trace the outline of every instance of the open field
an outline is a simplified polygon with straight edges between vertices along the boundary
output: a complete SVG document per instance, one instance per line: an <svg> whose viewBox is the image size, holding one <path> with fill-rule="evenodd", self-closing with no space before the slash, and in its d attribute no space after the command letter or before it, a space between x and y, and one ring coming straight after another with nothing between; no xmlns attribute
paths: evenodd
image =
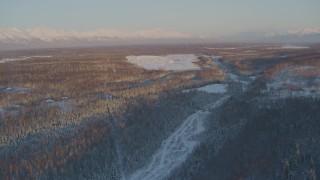
<svg viewBox="0 0 320 180"><path fill-rule="evenodd" d="M320 45L305 45L297 46L273 44L207 44L205 45L164 45L55 49L0 52L0 179L177 179L238 179L245 178L268 179L300 179L312 177L320 173L320 132Z"/></svg>

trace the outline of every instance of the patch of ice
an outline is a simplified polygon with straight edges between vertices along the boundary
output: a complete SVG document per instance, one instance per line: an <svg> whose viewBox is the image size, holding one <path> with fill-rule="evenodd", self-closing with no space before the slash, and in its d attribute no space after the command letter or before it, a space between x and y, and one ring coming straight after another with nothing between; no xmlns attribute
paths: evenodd
<svg viewBox="0 0 320 180"><path fill-rule="evenodd" d="M208 85L203 87L191 89L185 90L182 92L186 93L194 90L199 91L201 91L209 93L223 93L227 92L228 84L210 84L212 85Z"/></svg>
<svg viewBox="0 0 320 180"><path fill-rule="evenodd" d="M25 56L14 58L4 58L0 59L0 64L3 63L5 63L15 61L19 61L26 60L32 58L50 58L53 56L41 56L37 55L39 56Z"/></svg>
<svg viewBox="0 0 320 180"><path fill-rule="evenodd" d="M203 126L203 122L207 117L210 114L209 109L213 109L218 107L224 103L230 96L224 96L217 101L207 106L204 110L200 110L188 117L174 133L167 139L163 142L161 148L153 156L150 163L146 166L138 170L127 179L136 180L151 180L149 179L157 180L164 179L170 174L172 170L176 168L184 162L192 152L198 143L195 137L204 131L205 131L205 127Z"/></svg>
<svg viewBox="0 0 320 180"><path fill-rule="evenodd" d="M135 64L148 70L164 70L169 71L174 70L178 71L193 70L198 70L202 69L197 65L193 63L198 61L200 61L199 60L196 55L192 54L171 54L173 55L159 56L152 56L148 55L136 56L128 56L126 57L129 62Z"/></svg>

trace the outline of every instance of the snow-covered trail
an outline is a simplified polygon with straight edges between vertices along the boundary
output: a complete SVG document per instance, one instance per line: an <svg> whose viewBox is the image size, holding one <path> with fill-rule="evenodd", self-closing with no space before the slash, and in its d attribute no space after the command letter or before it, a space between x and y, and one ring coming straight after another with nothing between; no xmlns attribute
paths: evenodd
<svg viewBox="0 0 320 180"><path fill-rule="evenodd" d="M182 124L171 136L164 140L160 149L153 156L149 164L133 173L128 179L133 180L139 180L162 179L166 178L170 174L172 170L180 165L186 160L188 156L194 149L198 143L196 139L196 135L198 135L205 130L203 123L204 121L210 113L209 110L216 108L223 104L230 96L225 96L211 104L205 107L204 110L200 110L188 117Z"/></svg>

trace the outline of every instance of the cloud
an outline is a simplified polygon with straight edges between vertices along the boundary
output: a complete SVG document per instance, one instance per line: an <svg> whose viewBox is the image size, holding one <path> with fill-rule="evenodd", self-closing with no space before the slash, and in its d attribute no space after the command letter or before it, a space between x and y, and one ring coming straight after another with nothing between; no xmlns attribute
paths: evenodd
<svg viewBox="0 0 320 180"><path fill-rule="evenodd" d="M180 32L161 29L156 29L136 31L128 31L113 29L97 29L86 31L63 31L55 29L42 27L38 27L36 28L28 29L8 28L4 29L0 29L0 43L12 43L21 44L33 42L43 42L50 43L70 41L82 41L93 42L97 41L120 40L145 40L149 39L153 40L166 39L187 39L192 38L190 35Z"/></svg>

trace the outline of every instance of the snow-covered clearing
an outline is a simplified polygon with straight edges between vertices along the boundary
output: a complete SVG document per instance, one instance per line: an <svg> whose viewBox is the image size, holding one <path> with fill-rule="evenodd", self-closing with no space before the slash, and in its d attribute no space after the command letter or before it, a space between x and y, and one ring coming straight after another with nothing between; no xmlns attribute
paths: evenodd
<svg viewBox="0 0 320 180"><path fill-rule="evenodd" d="M273 98L278 98L297 97L311 97L316 98L320 97L320 87L319 85L307 86L306 83L298 81L292 81L280 82L275 81L267 83L267 89L265 90L260 91L265 94L271 94Z"/></svg>
<svg viewBox="0 0 320 180"><path fill-rule="evenodd" d="M203 87L191 89L185 90L182 92L187 93L191 91L201 91L209 93L223 93L227 92L228 84L209 84L211 85L207 85Z"/></svg>
<svg viewBox="0 0 320 180"><path fill-rule="evenodd" d="M267 49L307 49L311 47L306 46L291 45L286 44L288 45L284 45L279 47L270 47Z"/></svg>
<svg viewBox="0 0 320 180"><path fill-rule="evenodd" d="M0 63L5 63L15 61L20 61L29 59L34 58L50 58L53 56L21 56L23 57L9 58L4 58L0 59Z"/></svg>
<svg viewBox="0 0 320 180"><path fill-rule="evenodd" d="M199 61L198 57L196 55L192 54L171 54L173 55L159 56L152 56L148 55L136 56L128 56L126 57L129 62L135 64L148 70L164 70L168 71L173 70L181 71L190 70L198 70L202 69L197 65L193 63Z"/></svg>
<svg viewBox="0 0 320 180"><path fill-rule="evenodd" d="M131 175L128 179L137 180L163 179L170 175L171 171L183 163L192 152L198 144L196 136L205 131L205 128L203 124L204 121L210 113L209 110L216 108L223 104L230 96L224 96L215 102L207 106L204 110L200 110L188 117L174 133L165 140L164 140L160 149L155 153L151 159L151 162Z"/></svg>
<svg viewBox="0 0 320 180"><path fill-rule="evenodd" d="M312 98L320 97L320 77L318 69L316 67L308 66L303 66L299 67L293 67L287 68L283 70L269 81L266 89L261 91L262 93L267 94L272 94L272 97L276 98L297 97L314 97ZM303 76L308 73L313 72L319 75L313 77Z"/></svg>

